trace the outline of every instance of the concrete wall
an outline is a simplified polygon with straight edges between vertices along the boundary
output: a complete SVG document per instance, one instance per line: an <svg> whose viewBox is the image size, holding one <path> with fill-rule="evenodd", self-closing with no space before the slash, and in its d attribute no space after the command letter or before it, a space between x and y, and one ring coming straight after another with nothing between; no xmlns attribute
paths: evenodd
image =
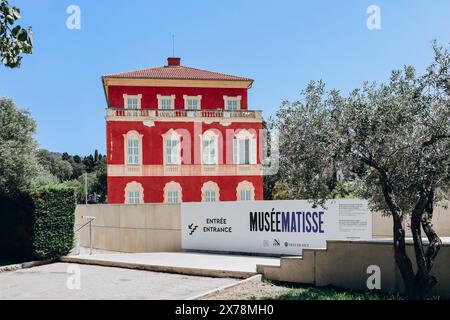
<svg viewBox="0 0 450 320"><path fill-rule="evenodd" d="M85 205L78 205L76 211L76 229L83 224L82 216L95 216L93 232L93 248L102 250L129 252L181 251L180 205L156 204L128 205L109 204L107 205L88 205L87 210ZM373 216L373 237L378 238L392 238L392 217L384 217L376 212ZM433 220L438 236L450 236L450 209L436 208ZM86 226L80 233L79 237L81 246L89 246L89 230ZM406 235L411 235L408 226Z"/></svg>
<svg viewBox="0 0 450 320"><path fill-rule="evenodd" d="M433 224L435 229L437 233L440 237L446 237L450 236L450 207L446 208L442 207L435 207L433 214ZM373 213L373 237L392 237L392 217L384 217L379 213ZM411 236L409 225L410 225L410 221L406 221L406 234L408 237Z"/></svg>
<svg viewBox="0 0 450 320"><path fill-rule="evenodd" d="M93 249L126 252L142 252L181 251L180 216L180 205L156 204L130 205L110 205L78 205L75 212L76 216L75 224L77 229L88 220L82 218L82 216L92 216L96 217L93 223ZM89 247L89 227L85 226L80 232L78 237L80 246Z"/></svg>
<svg viewBox="0 0 450 320"><path fill-rule="evenodd" d="M368 278L367 267L371 265L378 265L381 270L381 290L385 292L403 292L403 286L401 276L395 265L392 242L386 241L327 241L327 250L303 250L303 257L297 257L281 258L280 267L266 266L258 266L258 272L262 273L264 277L271 280L293 282L318 286L325 286L332 285L344 288L358 290L367 290L366 282ZM433 268L432 274L438 278L438 284L433 290L432 294L450 298L450 271L448 267L450 262L450 244L445 244L440 251ZM415 266L413 244L408 244L407 250Z"/></svg>

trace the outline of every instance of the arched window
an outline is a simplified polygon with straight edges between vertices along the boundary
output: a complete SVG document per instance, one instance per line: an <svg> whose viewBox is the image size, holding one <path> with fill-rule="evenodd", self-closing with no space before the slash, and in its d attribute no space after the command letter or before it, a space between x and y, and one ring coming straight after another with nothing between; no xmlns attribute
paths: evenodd
<svg viewBox="0 0 450 320"><path fill-rule="evenodd" d="M256 134L252 134L247 130L243 129L238 132L235 136L233 140L233 164L256 164L257 160L257 151Z"/></svg>
<svg viewBox="0 0 450 320"><path fill-rule="evenodd" d="M164 160L164 165L177 165L181 164L181 136L175 130L171 129L163 135Z"/></svg>
<svg viewBox="0 0 450 320"><path fill-rule="evenodd" d="M237 195L236 197L238 201L249 201L254 200L254 197L255 189L252 183L248 181L244 180L239 183L237 187Z"/></svg>
<svg viewBox="0 0 450 320"><path fill-rule="evenodd" d="M142 165L142 136L137 131L133 130L128 132L124 135L125 161L127 165Z"/></svg>
<svg viewBox="0 0 450 320"><path fill-rule="evenodd" d="M144 189L141 184L135 181L131 181L133 182L128 183L125 188L125 203L128 204L140 204L144 203Z"/></svg>
<svg viewBox="0 0 450 320"><path fill-rule="evenodd" d="M182 189L180 184L176 182L172 181L167 183L166 184L164 188L164 202L167 203L181 203L182 201Z"/></svg>
<svg viewBox="0 0 450 320"><path fill-rule="evenodd" d="M213 202L220 201L220 191L219 187L216 182L211 181L207 181L209 182L204 183L201 190L202 194L202 201L205 202Z"/></svg>
<svg viewBox="0 0 450 320"><path fill-rule="evenodd" d="M218 153L219 149L218 142L218 136L214 131L210 130L208 130L203 134L202 139L202 163L205 164L209 165L218 164Z"/></svg>

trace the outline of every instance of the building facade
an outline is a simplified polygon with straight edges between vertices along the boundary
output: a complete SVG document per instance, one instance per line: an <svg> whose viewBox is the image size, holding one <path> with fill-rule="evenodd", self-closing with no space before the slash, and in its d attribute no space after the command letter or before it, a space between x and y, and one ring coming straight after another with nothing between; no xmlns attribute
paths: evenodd
<svg viewBox="0 0 450 320"><path fill-rule="evenodd" d="M260 111L249 110L247 92L254 81L250 79L182 66L179 58L169 58L166 66L102 76L102 80L107 103L106 111L108 203L168 203L214 201L263 200L262 165L262 115Z"/></svg>

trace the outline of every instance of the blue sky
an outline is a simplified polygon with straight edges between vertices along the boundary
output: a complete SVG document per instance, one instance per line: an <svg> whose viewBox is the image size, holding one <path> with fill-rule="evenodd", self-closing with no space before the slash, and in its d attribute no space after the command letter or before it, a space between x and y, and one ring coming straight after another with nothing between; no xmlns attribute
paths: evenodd
<svg viewBox="0 0 450 320"><path fill-rule="evenodd" d="M215 71L250 77L256 80L250 92L250 108L263 110L265 118L275 113L282 100L296 99L309 80L323 79L328 85L346 93L366 80L385 81L391 70L412 63L420 72L432 59L431 40L436 39L443 44L450 43L450 0L420 1L405 0L387 1L371 0L314 1L222 0L211 1L85 0L10 0L11 4L21 7L22 13L21 26L33 26L35 48L32 55L24 57L22 68L10 70L0 66L0 96L12 97L20 107L30 110L38 125L36 137L42 147L53 151L86 154L96 149L103 153L105 149L105 102L100 77L105 74L163 65L172 52L172 33L176 38L176 55L181 57L184 65ZM381 10L381 30L370 30L366 28L367 6L377 4ZM81 8L81 30L66 29L67 7L73 3Z"/></svg>

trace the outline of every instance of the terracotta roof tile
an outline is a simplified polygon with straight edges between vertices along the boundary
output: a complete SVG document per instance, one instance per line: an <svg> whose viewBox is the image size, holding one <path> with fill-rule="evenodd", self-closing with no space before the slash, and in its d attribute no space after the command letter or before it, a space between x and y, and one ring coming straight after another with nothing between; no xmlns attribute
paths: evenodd
<svg viewBox="0 0 450 320"><path fill-rule="evenodd" d="M128 78L151 79L175 79L198 80L220 80L243 81L253 81L252 79L219 73L183 66L161 66L163 67L150 68L120 73L109 74L104 76L106 78Z"/></svg>

